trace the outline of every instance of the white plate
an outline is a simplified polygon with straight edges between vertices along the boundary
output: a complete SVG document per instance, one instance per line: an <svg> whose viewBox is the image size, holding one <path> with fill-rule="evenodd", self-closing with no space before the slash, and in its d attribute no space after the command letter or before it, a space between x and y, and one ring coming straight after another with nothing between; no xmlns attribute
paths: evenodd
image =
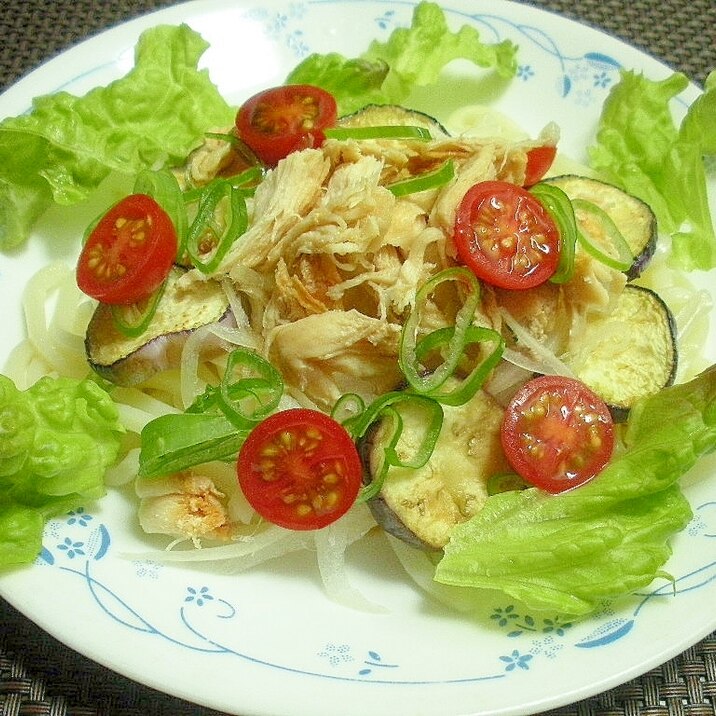
<svg viewBox="0 0 716 716"><path fill-rule="evenodd" d="M563 623L557 615L532 615L503 596L486 592L482 617L470 622L426 600L401 574L399 566L370 541L355 553L351 572L365 595L391 609L387 614L367 614L337 606L324 597L310 554L278 562L241 576L221 575L211 568L174 567L122 559L120 552L143 545L130 502L120 493L110 494L101 504L53 521L46 531L43 554L33 566L0 576L0 593L48 632L73 648L128 677L174 695L231 713L310 715L520 714L540 711L582 699L623 682L676 655L716 628L716 486L713 460L685 480L695 519L674 541L674 556L666 567L677 578L674 585L660 583L617 604L606 602L598 615L578 624ZM66 52L19 82L0 99L3 116L26 112L33 96L62 88L79 94L128 71L135 41L142 30L158 22L187 22L212 42L204 60L228 99L237 101L260 88L281 82L289 69L310 52L340 51L351 56L362 51L372 38L385 39L393 27L410 22L412 2L344 0L273 0L201 1L167 9L113 29ZM640 69L655 80L669 75L667 68L634 49L592 29L524 5L484 0L445 0L450 25L473 24L487 41L510 38L520 45L518 75L495 103L535 134L549 120L559 121L563 132L562 148L582 159L602 103L621 66ZM0 262L0 299L4 323L0 362L21 336L18 296L29 274L59 251L33 240L25 250ZM479 101L494 84L461 78L464 102ZM438 90L425 106L448 108L454 99ZM692 86L684 96L690 102L698 93ZM711 360L716 357L713 334L709 346Z"/></svg>

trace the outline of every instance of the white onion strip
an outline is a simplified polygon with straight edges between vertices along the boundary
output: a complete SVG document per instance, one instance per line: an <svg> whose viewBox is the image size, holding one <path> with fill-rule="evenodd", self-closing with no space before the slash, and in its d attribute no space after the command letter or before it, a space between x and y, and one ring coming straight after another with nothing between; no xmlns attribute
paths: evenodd
<svg viewBox="0 0 716 716"><path fill-rule="evenodd" d="M430 597L444 605L464 613L474 612L479 604L475 589L470 588L444 585L434 581L435 566L426 552L417 549L386 533L387 541L407 575L412 579L414 583Z"/></svg>
<svg viewBox="0 0 716 716"><path fill-rule="evenodd" d="M76 286L71 269L63 262L55 262L43 268L29 280L24 292L22 301L27 331L27 339L41 358L47 363L50 370L69 377L82 378L88 374L89 370L84 353L83 340L85 325L79 325L87 316L87 311L77 310L85 298ZM54 310L50 314L50 306L54 299Z"/></svg>
<svg viewBox="0 0 716 716"><path fill-rule="evenodd" d="M522 352L506 347L503 354L503 359L517 366L536 373L558 375L573 377L573 371L550 350L542 344L502 306L499 310L503 320L517 338L518 343L523 346L533 355L529 356Z"/></svg>
<svg viewBox="0 0 716 716"><path fill-rule="evenodd" d="M388 611L386 608L369 600L351 583L346 566L346 554L349 546L360 539L376 525L366 505L357 505L335 523L315 532L316 556L320 573L327 596L334 602L353 609L374 613L384 613Z"/></svg>
<svg viewBox="0 0 716 716"><path fill-rule="evenodd" d="M162 551L153 550L146 553L123 553L124 558L137 559L146 559L164 562L208 562L231 561L232 571L238 572L279 556L301 549L308 549L307 537L311 533L304 533L283 529L272 524L251 535L240 535L231 544L177 550L171 548L174 543Z"/></svg>

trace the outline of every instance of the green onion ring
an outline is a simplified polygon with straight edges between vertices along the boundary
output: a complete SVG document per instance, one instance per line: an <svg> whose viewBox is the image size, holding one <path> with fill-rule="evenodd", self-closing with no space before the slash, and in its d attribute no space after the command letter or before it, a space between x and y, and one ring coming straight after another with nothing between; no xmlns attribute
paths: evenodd
<svg viewBox="0 0 716 716"><path fill-rule="evenodd" d="M438 273L421 287L416 294L415 305L403 326L399 348L398 363L409 384L418 394L430 394L440 388L456 369L466 344L466 335L480 302L480 284L472 272L464 267L452 267ZM462 305L456 315L452 333L447 344L447 356L442 364L432 372L426 375L421 365L417 353L418 335L423 307L441 283L455 281L466 290L466 296Z"/></svg>
<svg viewBox="0 0 716 716"><path fill-rule="evenodd" d="M227 180L221 180L206 186L199 198L199 205L196 216L189 229L187 240L187 251L194 266L203 273L208 274L215 270L232 245L245 231L248 225L248 214L245 200L241 192L236 190ZM217 243L208 260L201 255L199 248L200 240L207 231L217 234L213 226L218 206L222 199L228 199L228 219L222 233L217 238Z"/></svg>
<svg viewBox="0 0 716 716"><path fill-rule="evenodd" d="M342 424L348 422L361 414L365 411L365 403L361 396L353 393L348 393L343 395L337 400L332 409L330 414L333 419Z"/></svg>
<svg viewBox="0 0 716 716"><path fill-rule="evenodd" d="M486 327L470 325L465 332L465 340L463 344L455 347L462 354L467 346L472 344L490 342L494 344L494 348L484 359L474 366L465 378L461 379L455 387L447 392L432 391L427 394L442 404L453 406L462 405L471 399L482 386L491 372L499 363L503 354L505 343L504 338L496 331ZM446 327L432 332L420 340L416 347L416 356L419 361L431 351L445 345L449 345L455 331L454 327Z"/></svg>
<svg viewBox="0 0 716 716"><path fill-rule="evenodd" d="M147 329L156 312L159 303L166 287L167 279L165 279L157 290L149 297L141 302L125 305L111 305L110 309L113 322L118 331L128 338L135 338L141 336ZM133 319L128 316L128 312L134 312L139 315Z"/></svg>
<svg viewBox="0 0 716 716"><path fill-rule="evenodd" d="M183 256L186 246L188 226L187 214L180 186L174 174L170 170L164 169L159 171L143 170L137 175L133 189L133 193L145 194L149 195L161 206L171 219L176 231L178 247L177 252L178 257Z"/></svg>
<svg viewBox="0 0 716 716"><path fill-rule="evenodd" d="M388 184L387 187L396 197L399 197L440 187L452 180L455 174L453 160L447 160L438 169L403 180Z"/></svg>
<svg viewBox="0 0 716 716"><path fill-rule="evenodd" d="M186 410L187 413L210 413L219 411L239 429L249 429L273 412L278 406L284 390L283 380L279 372L265 359L252 350L244 347L237 347L229 354L221 382L216 386L208 386L202 394L198 396ZM241 403L245 398L250 398L258 407L248 412ZM234 376L237 368L241 368L246 375L235 381Z"/></svg>
<svg viewBox="0 0 716 716"><path fill-rule="evenodd" d="M379 493L388 470L391 466L412 468L416 469L425 465L433 452L441 430L444 416L442 406L436 401L429 397L401 391L394 391L379 396L361 415L343 424L355 440L363 437L376 420L388 418L394 421L393 431L384 450L384 459L373 480L361 490L358 500L365 501L373 498ZM402 432L403 421L397 408L400 403L412 402L424 410L427 418L421 423L425 426L423 436L414 453L401 459L396 449Z"/></svg>
<svg viewBox="0 0 716 716"><path fill-rule="evenodd" d="M381 125L377 126L335 127L324 129L324 135L328 138L340 140L391 139L415 139L426 141L433 139L430 130L424 127L411 125Z"/></svg>
<svg viewBox="0 0 716 716"><path fill-rule="evenodd" d="M234 459L249 431L240 431L223 414L199 413L180 413L163 415L148 422L141 431L141 447L139 461L139 476L147 478L180 472L194 466L213 461L225 461Z"/></svg>
<svg viewBox="0 0 716 716"><path fill-rule="evenodd" d="M560 235L560 257L556 272L549 278L551 282L560 284L568 282L574 274L575 247L578 231L573 206L565 192L553 185L541 182L533 186L529 190L542 204L557 225Z"/></svg>
<svg viewBox="0 0 716 716"><path fill-rule="evenodd" d="M630 269L634 260L634 256L627 242L609 215L601 207L587 200L576 198L571 201L577 210L590 214L601 223L614 247L618 257L610 256L604 252L585 236L584 232L579 231L577 238L580 244L585 251L602 263L617 270L624 272Z"/></svg>

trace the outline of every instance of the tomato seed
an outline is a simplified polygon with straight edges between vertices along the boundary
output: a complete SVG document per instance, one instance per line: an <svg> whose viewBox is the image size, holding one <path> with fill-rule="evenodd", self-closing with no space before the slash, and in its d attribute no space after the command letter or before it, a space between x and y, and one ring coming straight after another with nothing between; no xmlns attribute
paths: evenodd
<svg viewBox="0 0 716 716"><path fill-rule="evenodd" d="M277 437L277 441L280 446L288 450L292 449L295 444L295 436L292 432L288 431L282 431Z"/></svg>
<svg viewBox="0 0 716 716"><path fill-rule="evenodd" d="M325 496L325 507L330 510L334 508L338 503L340 498L340 494L336 491L329 491Z"/></svg>
<svg viewBox="0 0 716 716"><path fill-rule="evenodd" d="M260 455L263 457L277 457L280 453L280 449L272 442L266 444L261 450Z"/></svg>

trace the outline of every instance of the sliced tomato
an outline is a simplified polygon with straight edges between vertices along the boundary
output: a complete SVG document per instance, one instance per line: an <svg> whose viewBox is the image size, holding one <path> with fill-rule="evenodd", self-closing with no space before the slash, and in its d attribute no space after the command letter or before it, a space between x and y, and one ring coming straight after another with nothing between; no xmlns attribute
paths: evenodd
<svg viewBox="0 0 716 716"><path fill-rule="evenodd" d="M240 137L266 165L273 166L293 151L322 145L325 138L323 130L334 125L337 117L337 105L332 95L321 88L310 85L286 85L265 90L248 99L240 108L236 117L236 126Z"/></svg>
<svg viewBox="0 0 716 716"><path fill-rule="evenodd" d="M168 274L176 258L177 250L177 236L175 228L169 216L152 197L144 194L134 194L126 197L112 207L99 221L90 233L79 257L76 272L77 284L84 293L104 303L111 304L129 304L138 302L152 295L160 286Z"/></svg>
<svg viewBox="0 0 716 716"><path fill-rule="evenodd" d="M237 465L239 484L248 501L258 514L273 523L292 530L308 530L319 529L333 522L346 513L355 501L362 481L362 465L354 442L340 423L319 411L297 408L276 413L258 424L251 432L240 450Z"/></svg>
<svg viewBox="0 0 716 716"><path fill-rule="evenodd" d="M558 493L583 484L599 473L610 460L614 444L614 431L612 418L606 404L581 381L559 376L542 376L526 383L515 395L506 408L501 430L501 440L506 457L517 473L530 483L551 493Z"/></svg>
<svg viewBox="0 0 716 716"><path fill-rule="evenodd" d="M523 188L504 181L487 181L476 184L466 193L457 210L454 228L454 238L460 259L478 278L498 287L509 289L527 289L543 283L554 274L559 262L560 236L558 227L540 201Z"/></svg>
<svg viewBox="0 0 716 716"><path fill-rule="evenodd" d="M557 151L555 146L545 145L546 146L535 147L527 152L527 161L526 165L524 185L528 187L538 183L544 176L553 164Z"/></svg>

